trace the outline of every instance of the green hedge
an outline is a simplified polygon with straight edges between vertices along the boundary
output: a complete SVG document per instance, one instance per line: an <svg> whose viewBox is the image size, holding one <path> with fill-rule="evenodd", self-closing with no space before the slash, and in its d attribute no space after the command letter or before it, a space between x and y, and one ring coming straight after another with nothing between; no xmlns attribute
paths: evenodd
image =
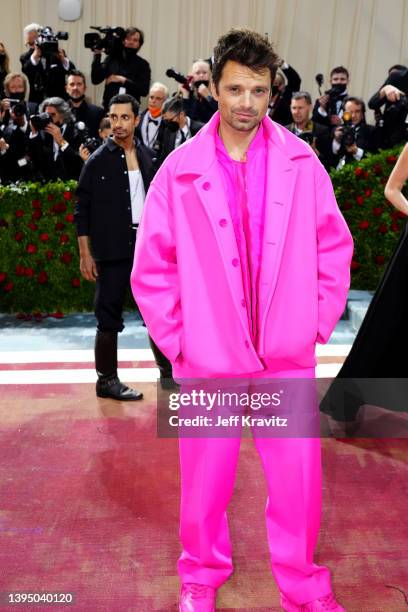
<svg viewBox="0 0 408 612"><path fill-rule="evenodd" d="M92 311L94 284L85 281L80 277L78 251L73 215L75 181L45 184L24 184L0 187L0 311L17 313L48 314L59 317L65 312ZM399 147L367 158L356 164L345 166L342 170L333 172L331 176L338 202L353 235L355 243L355 252L352 264L352 288L375 290L405 222L403 215L396 211L384 198L384 186L401 149Z"/></svg>
<svg viewBox="0 0 408 612"><path fill-rule="evenodd" d="M355 249L351 267L352 277L352 288L374 290L378 284L387 263L394 249L400 234L406 223L406 215L396 210L384 197L384 187L402 148L398 146L391 150L381 152L355 163L344 166L341 170L332 172L331 176L338 203L353 236Z"/></svg>
<svg viewBox="0 0 408 612"><path fill-rule="evenodd" d="M35 313L48 313L60 318L63 312L92 310L94 286L81 278L79 271L78 247L73 219L74 191L76 185L74 181L45 184L31 183L0 187L0 312Z"/></svg>

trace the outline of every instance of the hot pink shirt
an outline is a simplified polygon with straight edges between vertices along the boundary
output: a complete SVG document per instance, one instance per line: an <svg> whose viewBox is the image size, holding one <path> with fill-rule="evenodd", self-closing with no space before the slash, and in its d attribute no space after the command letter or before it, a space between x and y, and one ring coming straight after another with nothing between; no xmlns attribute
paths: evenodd
<svg viewBox="0 0 408 612"><path fill-rule="evenodd" d="M239 253L245 297L242 303L247 308L248 323L254 345L257 346L258 334L258 315L259 275L262 250L262 244L264 221L267 153L266 143L263 127L261 123L258 130L247 151L246 162L235 161L229 156L221 139L216 130L215 135L216 153L221 169Z"/></svg>

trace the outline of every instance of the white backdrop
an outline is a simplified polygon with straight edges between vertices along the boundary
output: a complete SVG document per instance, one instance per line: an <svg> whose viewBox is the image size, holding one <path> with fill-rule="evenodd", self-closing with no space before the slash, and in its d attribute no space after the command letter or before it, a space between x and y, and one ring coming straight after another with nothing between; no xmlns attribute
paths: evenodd
<svg viewBox="0 0 408 612"><path fill-rule="evenodd" d="M310 91L313 97L318 96L314 77L316 73L323 72L327 86L330 67L341 64L351 71L350 93L368 99L384 80L388 67L395 63L408 63L408 0L83 0L82 18L76 22L63 22L58 19L58 0L0 0L0 40L4 42L11 57L11 68L20 69L18 58L23 51L22 29L27 23L36 22L69 32L70 39L62 44L72 61L89 77L92 53L83 47L83 36L91 25L107 25L136 26L144 30L146 41L140 54L150 62L152 69L152 79L166 82L174 92L175 83L165 77L165 70L172 65L186 74L192 59L210 56L218 36L233 26L246 26L268 34L275 45L277 52L299 72L302 78L302 88ZM88 94L95 101L100 102L102 86L92 87L89 80Z"/></svg>

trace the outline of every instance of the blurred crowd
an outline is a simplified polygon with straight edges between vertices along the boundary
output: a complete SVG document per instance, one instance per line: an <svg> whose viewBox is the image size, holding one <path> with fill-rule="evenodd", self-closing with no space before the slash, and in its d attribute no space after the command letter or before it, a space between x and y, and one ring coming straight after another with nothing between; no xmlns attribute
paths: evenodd
<svg viewBox="0 0 408 612"><path fill-rule="evenodd" d="M191 137L208 121L217 109L217 103L211 93L211 59L193 60L188 76L169 69L166 75L175 79L175 89L172 93L164 83L152 82L150 64L139 55L144 42L144 33L137 27L109 29L102 40L99 34L89 34L87 46L93 54L91 66L91 81L93 85L104 84L101 106L93 104L87 99L87 83L84 73L76 67L50 29L34 23L24 28L25 53L20 56L21 71L12 73L9 68L10 59L4 44L0 42L0 178L1 184L32 180L78 179L83 165L89 157L112 133L107 111L111 97L120 94L129 94L139 101L147 95L147 107L140 115L137 138L154 153L156 170L171 151ZM398 64L391 66L383 82L367 103L361 98L352 94L352 80L346 67L338 66L331 69L328 87L323 87L323 75L316 76L320 96L313 100L311 93L301 89L301 78L294 67L283 61L273 84L269 112L270 117L310 144L327 170L340 168L371 153L407 141L408 119L408 67ZM375 124L366 122L366 106L374 111Z"/></svg>

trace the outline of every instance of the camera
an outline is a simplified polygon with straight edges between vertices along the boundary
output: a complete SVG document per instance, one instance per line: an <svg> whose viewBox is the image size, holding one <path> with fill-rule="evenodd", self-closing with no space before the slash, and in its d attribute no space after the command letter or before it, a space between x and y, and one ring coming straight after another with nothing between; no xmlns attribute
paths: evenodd
<svg viewBox="0 0 408 612"><path fill-rule="evenodd" d="M112 27L108 26L104 27L90 26L90 28L97 31L84 34L84 47L93 50L104 50L106 54L111 55L119 54L123 46L122 43L126 36L126 32L124 28L120 27ZM99 34L105 34L104 38Z"/></svg>
<svg viewBox="0 0 408 612"><path fill-rule="evenodd" d="M44 113L35 114L30 117L30 120L34 128L38 131L44 130L46 126L52 123L52 119L49 113L44 112Z"/></svg>
<svg viewBox="0 0 408 612"><path fill-rule="evenodd" d="M39 34L36 41L36 46L40 48L43 55L45 56L49 56L57 54L59 49L58 44L58 40L68 40L68 32L63 31L59 31L55 34L50 26L46 26L40 30Z"/></svg>
<svg viewBox="0 0 408 612"><path fill-rule="evenodd" d="M347 147L352 145L356 143L356 134L355 125L353 127L350 113L344 111L343 118L342 133L340 143L342 147Z"/></svg>
<svg viewBox="0 0 408 612"><path fill-rule="evenodd" d="M177 71L172 67L166 70L166 76L175 80L180 84L188 86L189 84L189 79L181 73Z"/></svg>
<svg viewBox="0 0 408 612"><path fill-rule="evenodd" d="M75 123L75 127L79 136L81 144L88 149L91 155L95 150L101 146L99 139L89 136L89 132L86 125L83 121L79 121Z"/></svg>
<svg viewBox="0 0 408 612"><path fill-rule="evenodd" d="M92 137L88 137L82 142L83 146L87 148L90 154L91 154L98 149L101 145L100 141L96 138Z"/></svg>
<svg viewBox="0 0 408 612"><path fill-rule="evenodd" d="M346 90L346 85L342 84L334 84L331 88L325 91L324 93L329 96L329 101L327 111L329 115L337 115L337 101L342 99L343 95ZM324 76L320 73L314 76L319 88L319 92L321 95L321 88L324 82Z"/></svg>
<svg viewBox="0 0 408 612"><path fill-rule="evenodd" d="M10 108L13 112L16 117L21 117L25 115L27 111L27 106L25 101L20 101L22 100L10 98L9 100L10 104Z"/></svg>

